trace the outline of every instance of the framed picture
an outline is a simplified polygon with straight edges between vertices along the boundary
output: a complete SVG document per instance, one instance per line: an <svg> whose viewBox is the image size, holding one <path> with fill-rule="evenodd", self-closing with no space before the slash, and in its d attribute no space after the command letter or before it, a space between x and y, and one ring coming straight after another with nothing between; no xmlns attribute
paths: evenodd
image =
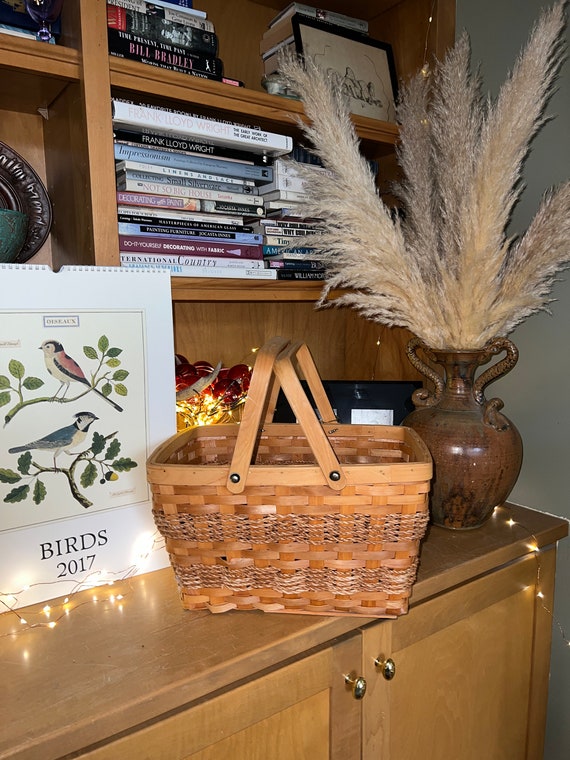
<svg viewBox="0 0 570 760"><path fill-rule="evenodd" d="M291 18L297 53L313 58L318 66L332 74L340 89L347 93L350 99L351 113L389 122L395 122L395 103L397 96L397 80L392 49L390 45L354 31L318 21L314 19L296 14Z"/></svg>

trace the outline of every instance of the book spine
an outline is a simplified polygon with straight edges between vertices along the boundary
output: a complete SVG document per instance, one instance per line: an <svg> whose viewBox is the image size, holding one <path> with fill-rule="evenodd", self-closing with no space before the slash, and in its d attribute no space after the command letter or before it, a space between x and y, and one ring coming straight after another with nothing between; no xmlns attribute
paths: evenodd
<svg viewBox="0 0 570 760"><path fill-rule="evenodd" d="M234 192L218 191L202 188L182 186L135 180L123 180L119 189L126 192L143 193L187 199L195 198L216 201L222 201L256 207L264 206L262 196ZM249 213L257 213L250 209Z"/></svg>
<svg viewBox="0 0 570 760"><path fill-rule="evenodd" d="M108 28L126 32L158 44L175 45L179 48L216 57L218 48L218 39L215 33L188 25L178 23L168 19L160 18L155 15L113 5L107 3L107 24Z"/></svg>
<svg viewBox="0 0 570 760"><path fill-rule="evenodd" d="M340 13L314 7L303 4L294 3L290 11L286 15L284 12L275 17L268 26L270 28L283 18L297 13L302 16L306 16L332 25L340 26L357 31L363 34L368 34L369 26L367 20L351 17Z"/></svg>
<svg viewBox="0 0 570 760"><path fill-rule="evenodd" d="M109 54L113 56L135 61L142 64L149 65L166 70L184 74L195 77L212 81L223 82L223 76L208 73L195 68L191 69L183 68L179 66L163 63L158 61L136 53L126 52L118 52L113 49L109 49Z"/></svg>
<svg viewBox="0 0 570 760"><path fill-rule="evenodd" d="M302 237L300 236L291 236L289 237L266 234L263 241L265 245L272 246L277 246L286 248L290 246L294 246L302 241L296 240L296 237Z"/></svg>
<svg viewBox="0 0 570 760"><path fill-rule="evenodd" d="M324 271L309 271L301 270L281 269L269 270L272 271L276 271L278 280L325 280L325 275Z"/></svg>
<svg viewBox="0 0 570 760"><path fill-rule="evenodd" d="M263 192L264 199L267 201L276 201L299 202L304 202L307 198L307 193L304 191L284 190L275 190L268 192Z"/></svg>
<svg viewBox="0 0 570 760"><path fill-rule="evenodd" d="M223 72L223 63L219 58L202 54L164 43L154 43L140 36L108 27L107 32L110 53L180 72L201 75L208 75L204 78L215 78L220 82Z"/></svg>
<svg viewBox="0 0 570 760"><path fill-rule="evenodd" d="M117 210L119 217L128 217L128 221L132 221L133 216L141 217L143 214L145 220L148 219L150 223L156 223L156 220L176 220L181 221L187 224L192 224L196 222L207 222L209 227L211 221L222 224L243 225L243 215L219 214L213 215L208 213L194 212L181 210L149 207L143 207L124 205L118 205Z"/></svg>
<svg viewBox="0 0 570 760"><path fill-rule="evenodd" d="M284 269L295 269L305 271L324 271L323 263L316 260L306 259L307 260L294 259L284 259L270 259L266 260L266 264L269 268Z"/></svg>
<svg viewBox="0 0 570 760"><path fill-rule="evenodd" d="M216 191L237 193L247 195L258 195L258 190L254 185L248 184L241 184L237 182L231 183L223 181L218 181L214 182L205 180L194 179L157 174L150 172L143 172L127 170L116 173L117 189L126 190L125 184L129 181L149 182L157 184L182 188L199 188Z"/></svg>
<svg viewBox="0 0 570 760"><path fill-rule="evenodd" d="M250 165L213 158L151 148L126 145L114 143L114 155L117 160L130 160L150 164L164 165L176 168L253 180L259 185L273 180L273 171L271 166Z"/></svg>
<svg viewBox="0 0 570 760"><path fill-rule="evenodd" d="M217 201L187 197L176 197L124 191L117 191L117 204L163 208L172 208L185 211L200 211L204 213L227 213L239 215L250 215L254 214L260 216L264 214L263 206L255 206L223 201Z"/></svg>
<svg viewBox="0 0 570 760"><path fill-rule="evenodd" d="M226 232L220 231L177 228L119 222L118 227L119 235L133 236L154 236L168 239L187 240L194 242L202 242L206 240L216 243L225 242L256 245L262 244L262 236L254 233Z"/></svg>
<svg viewBox="0 0 570 760"><path fill-rule="evenodd" d="M145 0L114 0L107 5L109 5L144 14L175 23L203 30L212 33L215 31L214 24L209 20L197 15L188 13L186 10L174 8L159 7Z"/></svg>
<svg viewBox="0 0 570 760"><path fill-rule="evenodd" d="M286 191L292 191L306 194L306 180L298 176L291 175L283 176L275 172L275 166L274 169L274 181L264 187L264 193Z"/></svg>
<svg viewBox="0 0 570 760"><path fill-rule="evenodd" d="M250 258L258 260L263 259L261 246L226 242L200 241L170 240L155 236L144 237L140 236L121 236L119 238L120 250L124 252L151 253L157 253L161 254L170 253L196 256L217 256L225 258Z"/></svg>
<svg viewBox="0 0 570 760"><path fill-rule="evenodd" d="M220 145L215 145L199 140L190 140L182 136L151 133L147 130L130 130L118 128L114 130L115 140L131 144L139 144L166 150L172 150L239 161L246 163L256 163L262 160L257 154L253 154L249 151L241 150Z"/></svg>
<svg viewBox="0 0 570 760"><path fill-rule="evenodd" d="M302 257L310 257L311 254L314 254L314 249L306 247L295 247L287 250L287 258L292 258L297 256ZM283 246L265 245L262 246L262 252L264 257L283 256Z"/></svg>
<svg viewBox="0 0 570 760"><path fill-rule="evenodd" d="M266 236L278 236L282 238L284 237L288 239L287 244L290 244L292 238L304 237L313 234L318 234L320 231L316 229L295 229L280 227L272 227L268 226L263 228L262 233Z"/></svg>
<svg viewBox="0 0 570 760"><path fill-rule="evenodd" d="M150 106L139 105L113 99L113 121L116 126L140 129L147 128L159 133L172 133L189 137L206 139L211 143L236 147L275 156L289 153L294 145L290 136L247 127L237 124L222 122Z"/></svg>
<svg viewBox="0 0 570 760"><path fill-rule="evenodd" d="M215 256L211 257L194 256L171 254L137 254L121 252L120 257L121 264L151 264L155 266L177 264L203 270L221 266L234 268L265 269L265 263L259 259L244 258L228 259Z"/></svg>
<svg viewBox="0 0 570 760"><path fill-rule="evenodd" d="M126 224L166 229L170 230L174 233L177 229L190 230L195 231L196 234L202 234L202 232L229 233L255 234L251 226L247 226L236 224L232 224L218 223L218 217L210 217L207 221L193 220L187 221L186 217L190 217L195 216L190 214L184 215L183 218L155 218L137 214L132 214L119 213L118 218L119 224Z"/></svg>
<svg viewBox="0 0 570 760"><path fill-rule="evenodd" d="M163 16L173 14L174 16L179 15L184 18L185 17L206 20L207 14L205 11L194 9L189 0L177 2L176 0L156 0L156 2L148 2L145 0L113 0L113 4L134 9L143 12L147 12Z"/></svg>
<svg viewBox="0 0 570 760"><path fill-rule="evenodd" d="M165 268L169 269L172 276L191 277L205 277L219 279L244 279L267 280L277 280L277 270L260 268L254 269L234 267L210 267L205 270L186 265L174 264L169 265L165 264L122 264L121 266L132 269L148 269Z"/></svg>
<svg viewBox="0 0 570 760"><path fill-rule="evenodd" d="M117 174L128 171L137 172L144 172L169 178L176 178L171 180L174 185L177 179L189 179L193 181L204 181L212 183L225 183L237 186L248 186L252 188L252 192L257 193L257 189L253 180L236 177L231 177L203 172L180 169L174 167L155 164L150 164L134 161L118 161L115 167Z"/></svg>

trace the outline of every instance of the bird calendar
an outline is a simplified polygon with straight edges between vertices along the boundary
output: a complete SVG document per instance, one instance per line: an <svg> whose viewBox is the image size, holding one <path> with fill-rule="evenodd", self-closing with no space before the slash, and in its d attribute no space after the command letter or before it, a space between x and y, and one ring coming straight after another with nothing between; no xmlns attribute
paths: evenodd
<svg viewBox="0 0 570 760"><path fill-rule="evenodd" d="M156 446L176 431L174 357L170 276L167 271L92 267L64 267L56 274L48 266L6 265L0 267L3 297L0 307L0 403L2 420L0 444L0 611L6 611L168 566L168 559L152 520L151 498L146 476L146 459Z"/></svg>

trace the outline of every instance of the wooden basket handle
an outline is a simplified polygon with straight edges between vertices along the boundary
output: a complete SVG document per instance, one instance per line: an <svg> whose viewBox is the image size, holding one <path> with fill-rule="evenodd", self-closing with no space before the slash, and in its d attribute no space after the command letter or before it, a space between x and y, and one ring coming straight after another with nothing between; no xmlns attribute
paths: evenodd
<svg viewBox="0 0 570 760"><path fill-rule="evenodd" d="M274 338L264 345L257 356L243 415L239 428L227 483L227 488L233 493L241 493L245 488L247 477L264 412L266 422L272 418L278 391L281 386L302 429L321 469L326 483L336 491L344 487L346 479L335 453L303 389L293 361L295 355L315 401L321 418L327 422L334 420L334 415L316 367L307 346L301 343L290 343L282 338Z"/></svg>

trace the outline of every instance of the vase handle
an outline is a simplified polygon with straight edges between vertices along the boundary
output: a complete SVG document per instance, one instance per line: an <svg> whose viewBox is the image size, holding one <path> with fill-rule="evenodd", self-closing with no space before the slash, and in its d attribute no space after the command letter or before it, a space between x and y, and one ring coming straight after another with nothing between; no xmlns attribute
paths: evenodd
<svg viewBox="0 0 570 760"><path fill-rule="evenodd" d="M425 352L428 357L433 358L429 349L421 339L417 338L412 338L408 343L406 349L407 356L411 364L423 375L433 382L435 390L433 392L428 389L423 387L414 391L412 395L412 401L415 407L429 407L434 405L439 401L444 389L444 380L437 372L419 358L417 354L417 349L420 348Z"/></svg>
<svg viewBox="0 0 570 760"><path fill-rule="evenodd" d="M485 400L484 397L484 390L486 386L498 378L507 374L516 364L518 360L519 354L517 347L506 337L499 337L488 341L483 350L489 355L488 361L493 356L505 351L506 355L503 359L483 372L475 381L473 388L474 396L478 403L483 404Z"/></svg>

